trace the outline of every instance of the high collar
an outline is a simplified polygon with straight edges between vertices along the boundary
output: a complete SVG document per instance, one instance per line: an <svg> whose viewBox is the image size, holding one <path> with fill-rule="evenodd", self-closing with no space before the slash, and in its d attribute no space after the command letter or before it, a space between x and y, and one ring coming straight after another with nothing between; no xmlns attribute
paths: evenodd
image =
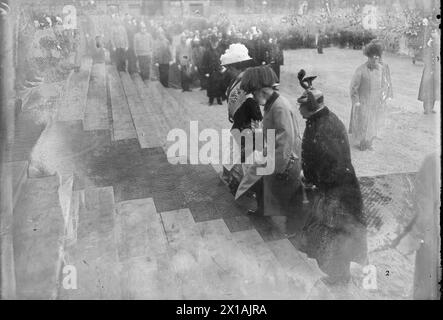
<svg viewBox="0 0 443 320"><path fill-rule="evenodd" d="M265 112L269 110L272 106L279 96L279 94L278 93L274 91L273 93L266 103L264 107L264 110Z"/></svg>
<svg viewBox="0 0 443 320"><path fill-rule="evenodd" d="M309 117L306 121L308 122L312 122L324 116L329 114L329 109L325 106L320 110Z"/></svg>
<svg viewBox="0 0 443 320"><path fill-rule="evenodd" d="M381 62L375 65L371 65L371 64L367 62L366 65L368 69L372 71L373 70L380 70L382 68L382 64Z"/></svg>

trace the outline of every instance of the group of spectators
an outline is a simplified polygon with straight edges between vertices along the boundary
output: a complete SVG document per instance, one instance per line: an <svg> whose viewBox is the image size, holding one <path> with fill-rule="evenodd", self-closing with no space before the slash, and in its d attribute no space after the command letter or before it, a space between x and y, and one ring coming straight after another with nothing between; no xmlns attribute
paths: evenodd
<svg viewBox="0 0 443 320"><path fill-rule="evenodd" d="M233 78L229 71L221 66L220 58L232 43L240 43L246 46L251 57L250 66L270 65L278 77L280 77L280 66L284 64L283 52L276 36L253 27L244 32L238 31L232 25L229 29L214 27L202 29L185 29L176 34L171 33L162 23L141 18L137 19L128 15L123 16L113 15L108 43L104 43L103 36L97 36L93 55L97 61L106 58L106 47L110 53L110 59L116 66L119 71L126 71L130 73L139 72L144 80L157 76L164 87L174 86L180 87L185 92L196 86L207 91L208 101L211 106L216 101L221 105L228 85Z"/></svg>

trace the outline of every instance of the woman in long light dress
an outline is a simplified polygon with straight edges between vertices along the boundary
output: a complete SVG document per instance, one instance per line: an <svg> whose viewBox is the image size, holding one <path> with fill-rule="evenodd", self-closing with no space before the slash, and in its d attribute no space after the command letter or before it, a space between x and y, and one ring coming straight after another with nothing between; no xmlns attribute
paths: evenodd
<svg viewBox="0 0 443 320"><path fill-rule="evenodd" d="M349 132L351 136L351 143L363 150L372 149L373 140L378 136L386 118L386 108L388 99L393 99L393 92L389 66L381 60L383 51L381 43L373 40L364 50L365 55L368 57L368 61L359 67L357 69L354 75L351 83L350 92L352 103L351 119L349 128Z"/></svg>

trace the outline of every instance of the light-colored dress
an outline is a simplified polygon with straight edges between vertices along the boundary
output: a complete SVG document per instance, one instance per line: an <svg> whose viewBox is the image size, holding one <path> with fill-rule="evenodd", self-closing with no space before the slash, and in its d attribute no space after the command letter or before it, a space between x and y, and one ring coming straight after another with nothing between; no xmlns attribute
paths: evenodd
<svg viewBox="0 0 443 320"><path fill-rule="evenodd" d="M351 136L351 140L353 144L357 144L363 141L369 142L379 135L379 130L383 127L386 116L386 102L388 98L393 98L393 92L389 67L387 64L381 63L376 68L372 68L366 63L357 68L351 83L350 92L352 103L351 119L349 129Z"/></svg>
<svg viewBox="0 0 443 320"><path fill-rule="evenodd" d="M428 26L425 31L423 50L423 57L424 67L420 84L418 100L424 102L425 111L430 111L434 106L435 101L440 100L440 79L441 75L440 56L440 36L431 34L431 30Z"/></svg>

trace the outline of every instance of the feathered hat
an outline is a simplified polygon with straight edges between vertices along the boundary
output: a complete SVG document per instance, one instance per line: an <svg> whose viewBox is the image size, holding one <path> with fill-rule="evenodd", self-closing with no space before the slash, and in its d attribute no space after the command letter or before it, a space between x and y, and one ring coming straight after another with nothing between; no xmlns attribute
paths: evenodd
<svg viewBox="0 0 443 320"><path fill-rule="evenodd" d="M300 82L301 87L305 89L304 93L296 100L300 104L306 104L311 111L313 111L317 108L319 104L323 103L324 99L323 93L319 90L313 87L313 82L318 76L312 76L306 77L306 73L305 70L301 69L298 74L299 84Z"/></svg>

